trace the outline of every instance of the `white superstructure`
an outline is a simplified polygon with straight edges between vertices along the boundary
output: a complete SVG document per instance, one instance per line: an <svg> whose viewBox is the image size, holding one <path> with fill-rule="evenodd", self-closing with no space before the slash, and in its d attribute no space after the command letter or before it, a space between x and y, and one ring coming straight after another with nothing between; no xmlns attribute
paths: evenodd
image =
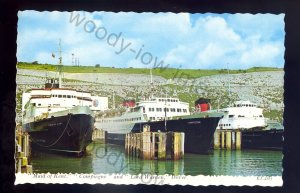
<svg viewBox="0 0 300 193"><path fill-rule="evenodd" d="M178 98L172 98L154 97L147 100L143 100L137 103L137 106L142 108L144 114L146 114L149 120L152 121L164 120L165 118L169 119L175 116L182 116L189 115L190 113L189 108L189 104L185 102L181 102Z"/></svg>
<svg viewBox="0 0 300 193"><path fill-rule="evenodd" d="M101 116L97 117L95 125L97 129L103 129L111 133L129 133L133 127L135 123L141 122L166 120L171 119L176 116L184 116L190 114L189 107L189 103L181 102L178 98L156 97L151 97L151 98L143 100L137 103L135 107L119 109L115 109L103 112Z"/></svg>
<svg viewBox="0 0 300 193"><path fill-rule="evenodd" d="M34 120L39 117L44 116L48 117L49 114L51 114L73 108L79 106L85 106L89 107L93 111L97 111L106 110L108 105L108 101L107 97L102 97L92 96L91 93L67 88L58 88L58 86L44 88L38 89L33 89L26 93L23 93L22 98L22 106L23 124ZM58 85L58 83L53 80L48 80L48 85Z"/></svg>
<svg viewBox="0 0 300 193"><path fill-rule="evenodd" d="M230 107L218 110L220 111L218 112L222 112L224 116L223 117L219 122L217 129L248 129L262 127L266 127L266 120L263 115L263 110L262 108L258 108L257 105L249 101L237 101Z"/></svg>

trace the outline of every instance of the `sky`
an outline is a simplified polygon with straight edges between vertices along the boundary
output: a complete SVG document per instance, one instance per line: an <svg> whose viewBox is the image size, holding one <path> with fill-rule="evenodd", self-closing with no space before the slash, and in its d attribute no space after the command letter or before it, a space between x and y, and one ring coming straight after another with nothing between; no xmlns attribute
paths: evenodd
<svg viewBox="0 0 300 193"><path fill-rule="evenodd" d="M32 62L57 64L59 55L59 42L61 41L62 58L63 65L77 65L93 66L97 64L101 66L127 68L129 67L140 68L166 67L192 69L245 69L253 67L284 67L284 14L217 14L209 13L203 14L177 13L145 13L123 12L116 13L110 12L52 12L20 11L18 15L17 58L19 62Z"/></svg>

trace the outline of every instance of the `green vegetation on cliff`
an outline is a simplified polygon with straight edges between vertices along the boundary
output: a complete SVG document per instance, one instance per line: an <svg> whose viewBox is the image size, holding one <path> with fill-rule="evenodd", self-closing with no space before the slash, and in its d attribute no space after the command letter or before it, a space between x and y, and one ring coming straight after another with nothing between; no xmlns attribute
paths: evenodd
<svg viewBox="0 0 300 193"><path fill-rule="evenodd" d="M167 79L180 78L190 79L213 75L224 74L228 73L227 69L214 69L210 70L200 69L187 69L165 68L154 68L153 71L153 75L160 76ZM149 74L149 69L145 68L123 68L105 67L101 67L99 64L95 66L63 66L63 71L69 73L111 73L134 74ZM47 64L28 63L24 62L20 62L17 64L17 68L24 69L38 70L49 71L57 71L57 65ZM236 74L253 72L272 71L282 71L282 68L262 67L254 67L249 69L241 70L242 69L236 70L229 70L229 74Z"/></svg>

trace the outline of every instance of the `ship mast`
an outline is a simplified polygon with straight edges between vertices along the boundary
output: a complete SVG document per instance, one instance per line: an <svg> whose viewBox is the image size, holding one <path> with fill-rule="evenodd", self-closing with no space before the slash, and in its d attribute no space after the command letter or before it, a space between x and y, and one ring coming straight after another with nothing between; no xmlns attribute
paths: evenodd
<svg viewBox="0 0 300 193"><path fill-rule="evenodd" d="M230 81L229 70L229 66L227 62L227 69L228 83L228 93L229 101L229 105L231 105L231 99L230 86Z"/></svg>
<svg viewBox="0 0 300 193"><path fill-rule="evenodd" d="M165 131L167 131L167 92L164 94L166 94L165 99L165 108L164 109L165 113L165 117L164 122Z"/></svg>
<svg viewBox="0 0 300 193"><path fill-rule="evenodd" d="M112 95L112 100L113 100L112 104L112 108L115 109L115 94L113 90Z"/></svg>
<svg viewBox="0 0 300 193"><path fill-rule="evenodd" d="M152 68L150 68L150 86L151 98L153 98L153 81Z"/></svg>
<svg viewBox="0 0 300 193"><path fill-rule="evenodd" d="M59 53L59 61L58 65L59 79L59 88L62 88L62 54L61 45L61 41L59 38L59 51L58 49Z"/></svg>

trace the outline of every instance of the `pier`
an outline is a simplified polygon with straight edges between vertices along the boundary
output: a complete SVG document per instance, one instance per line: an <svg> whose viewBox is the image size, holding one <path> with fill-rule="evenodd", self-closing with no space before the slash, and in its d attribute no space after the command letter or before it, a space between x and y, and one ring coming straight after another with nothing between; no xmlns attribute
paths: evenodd
<svg viewBox="0 0 300 193"><path fill-rule="evenodd" d="M21 173L32 173L32 165L29 164L31 150L30 145L29 134L25 132L22 132L22 129L18 128L16 130L16 150L15 154L16 160L16 172Z"/></svg>
<svg viewBox="0 0 300 193"><path fill-rule="evenodd" d="M242 136L241 131L237 130L216 130L214 134L214 149L219 149L236 150L240 150L241 148L242 140Z"/></svg>
<svg viewBox="0 0 300 193"><path fill-rule="evenodd" d="M150 132L150 128L151 127L147 126L143 128L143 132L139 133L130 133L126 134L125 143L125 150L126 154L130 156L148 160L152 159L163 160L175 160L182 159L184 154L184 133L180 132Z"/></svg>
<svg viewBox="0 0 300 193"><path fill-rule="evenodd" d="M103 131L105 130L95 128L93 131L92 136L92 141L95 142L101 142L106 143L107 133L107 131Z"/></svg>

